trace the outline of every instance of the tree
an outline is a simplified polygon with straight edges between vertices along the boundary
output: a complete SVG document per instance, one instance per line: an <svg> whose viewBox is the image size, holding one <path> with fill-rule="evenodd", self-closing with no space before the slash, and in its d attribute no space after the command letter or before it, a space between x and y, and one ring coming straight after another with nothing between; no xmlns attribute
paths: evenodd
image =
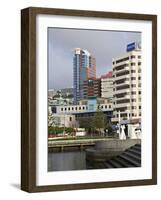
<svg viewBox="0 0 161 200"><path fill-rule="evenodd" d="M52 128L53 126L57 125L56 120L53 115L52 113L48 113L48 128Z"/></svg>
<svg viewBox="0 0 161 200"><path fill-rule="evenodd" d="M79 125L81 128L85 128L88 133L90 132L90 134L93 128L93 117L86 116L88 117L83 117L79 118L78 122L79 120Z"/></svg>
<svg viewBox="0 0 161 200"><path fill-rule="evenodd" d="M97 128L99 131L99 135L101 135L101 129L104 129L106 126L106 117L102 110L98 109L95 114L93 120L93 124L96 130Z"/></svg>

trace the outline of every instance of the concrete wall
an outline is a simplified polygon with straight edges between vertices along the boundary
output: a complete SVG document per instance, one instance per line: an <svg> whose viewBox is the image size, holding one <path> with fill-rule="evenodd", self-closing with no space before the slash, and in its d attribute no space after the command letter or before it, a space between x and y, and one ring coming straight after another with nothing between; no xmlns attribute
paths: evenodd
<svg viewBox="0 0 161 200"><path fill-rule="evenodd" d="M113 150L111 151L116 151L118 150L123 151L132 146L136 144L141 144L141 140L139 139L132 139L122 140L114 139L116 140L111 139L113 140L101 141L96 142L96 146L95 144L96 150L108 151Z"/></svg>

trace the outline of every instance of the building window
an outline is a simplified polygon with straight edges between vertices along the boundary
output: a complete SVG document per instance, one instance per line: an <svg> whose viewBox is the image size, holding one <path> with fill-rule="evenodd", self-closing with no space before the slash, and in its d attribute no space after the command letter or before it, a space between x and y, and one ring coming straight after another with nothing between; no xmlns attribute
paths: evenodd
<svg viewBox="0 0 161 200"><path fill-rule="evenodd" d="M81 107L79 107L79 110L81 110Z"/></svg>
<svg viewBox="0 0 161 200"><path fill-rule="evenodd" d="M132 54L131 59L136 57L133 55Z"/></svg>
<svg viewBox="0 0 161 200"><path fill-rule="evenodd" d="M70 112L70 107L68 109Z"/></svg>
<svg viewBox="0 0 161 200"><path fill-rule="evenodd" d="M135 66L136 64L135 63L131 63L131 66Z"/></svg>
<svg viewBox="0 0 161 200"><path fill-rule="evenodd" d="M141 62L138 62L138 65L141 65Z"/></svg>
<svg viewBox="0 0 161 200"><path fill-rule="evenodd" d="M126 78L122 79L115 81L117 85L118 84L124 83L124 82L129 80L129 78Z"/></svg>
<svg viewBox="0 0 161 200"><path fill-rule="evenodd" d="M137 93L134 91L132 91L131 94L134 95Z"/></svg>
<svg viewBox="0 0 161 200"><path fill-rule="evenodd" d="M131 77L131 80L136 80L136 77Z"/></svg>
<svg viewBox="0 0 161 200"><path fill-rule="evenodd" d="M105 109L107 109L107 105L105 105Z"/></svg>
<svg viewBox="0 0 161 200"><path fill-rule="evenodd" d="M61 111L63 111L63 108L61 108Z"/></svg>
<svg viewBox="0 0 161 200"><path fill-rule="evenodd" d="M141 73L141 69L142 68L138 69L138 73Z"/></svg>
<svg viewBox="0 0 161 200"><path fill-rule="evenodd" d="M139 82L138 87L141 87L141 83L140 84Z"/></svg>
<svg viewBox="0 0 161 200"><path fill-rule="evenodd" d="M136 70L131 70L131 73L136 73Z"/></svg>
<svg viewBox="0 0 161 200"><path fill-rule="evenodd" d="M117 104L128 103L130 102L130 99L122 99L124 100L119 100L118 99Z"/></svg>
<svg viewBox="0 0 161 200"><path fill-rule="evenodd" d="M122 85L124 86L117 87L116 90L128 89L129 87L129 85Z"/></svg>
<svg viewBox="0 0 161 200"><path fill-rule="evenodd" d="M138 77L138 80L141 80L141 77Z"/></svg>
<svg viewBox="0 0 161 200"><path fill-rule="evenodd" d="M123 76L129 74L129 71L124 71L126 72L123 72L116 74L116 77Z"/></svg>
<svg viewBox="0 0 161 200"><path fill-rule="evenodd" d="M119 116L123 117L127 117L127 113L123 113Z"/></svg>
<svg viewBox="0 0 161 200"><path fill-rule="evenodd" d="M133 99L130 101L135 102L136 102L136 99Z"/></svg>
<svg viewBox="0 0 161 200"><path fill-rule="evenodd" d="M141 109L141 106L139 106L139 109Z"/></svg>
<svg viewBox="0 0 161 200"><path fill-rule="evenodd" d="M122 112L126 112L127 109L129 109L129 107L119 107L121 108L116 108L116 111L119 112L119 111Z"/></svg>
<svg viewBox="0 0 161 200"><path fill-rule="evenodd" d="M73 106L72 109L73 110L74 110Z"/></svg>
<svg viewBox="0 0 161 200"><path fill-rule="evenodd" d="M141 91L139 91L138 94L141 94Z"/></svg>
<svg viewBox="0 0 161 200"><path fill-rule="evenodd" d="M117 66L113 69L117 71L124 69L127 65L128 67L128 64L123 64L118 66Z"/></svg>
<svg viewBox="0 0 161 200"><path fill-rule="evenodd" d="M72 117L69 117L69 121L72 121Z"/></svg>
<svg viewBox="0 0 161 200"><path fill-rule="evenodd" d="M103 105L102 104L101 109L103 109Z"/></svg>
<svg viewBox="0 0 161 200"><path fill-rule="evenodd" d="M83 111L85 109L84 105L83 107Z"/></svg>
<svg viewBox="0 0 161 200"><path fill-rule="evenodd" d="M77 107L75 107L75 110L77 110Z"/></svg>
<svg viewBox="0 0 161 200"><path fill-rule="evenodd" d="M136 87L136 84L131 84L131 87Z"/></svg>
<svg viewBox="0 0 161 200"><path fill-rule="evenodd" d="M129 57L125 57L125 58L120 59L116 61L116 64L124 61L129 60Z"/></svg>
<svg viewBox="0 0 161 200"><path fill-rule="evenodd" d="M136 109L136 106L133 106L130 108L135 109Z"/></svg>
<svg viewBox="0 0 161 200"><path fill-rule="evenodd" d="M141 59L141 57L142 56L138 55L138 58Z"/></svg>

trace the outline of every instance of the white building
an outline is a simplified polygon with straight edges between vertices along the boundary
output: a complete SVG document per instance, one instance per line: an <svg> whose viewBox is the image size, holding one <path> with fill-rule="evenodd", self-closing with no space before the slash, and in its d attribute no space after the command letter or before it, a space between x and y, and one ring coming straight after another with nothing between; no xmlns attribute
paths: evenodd
<svg viewBox="0 0 161 200"><path fill-rule="evenodd" d="M76 115L61 113L54 113L53 115L52 110L50 105L48 108L48 112L51 117L51 119L50 120L52 120L53 124L53 126L66 127L77 127L77 122L75 116ZM51 122L51 121L48 121L49 125ZM48 119L49 120L49 117Z"/></svg>
<svg viewBox="0 0 161 200"><path fill-rule="evenodd" d="M112 75L111 77L101 78L101 96L102 98L106 98L110 99L113 98L113 80Z"/></svg>
<svg viewBox="0 0 161 200"><path fill-rule="evenodd" d="M55 106L55 113L64 114L79 114L83 113L96 112L98 108L99 109L100 109L105 112L106 111L111 111L113 110L113 106L112 103L109 103L105 104L100 104L92 105L94 104L82 105L77 105L61 106Z"/></svg>
<svg viewBox="0 0 161 200"><path fill-rule="evenodd" d="M114 103L113 108L113 113L114 119L113 117L112 121L118 122L119 112L120 110L120 114L121 120L134 120L139 121L141 117L141 50L139 49L134 49L130 51L119 57L113 59L113 98L114 96L113 103Z"/></svg>

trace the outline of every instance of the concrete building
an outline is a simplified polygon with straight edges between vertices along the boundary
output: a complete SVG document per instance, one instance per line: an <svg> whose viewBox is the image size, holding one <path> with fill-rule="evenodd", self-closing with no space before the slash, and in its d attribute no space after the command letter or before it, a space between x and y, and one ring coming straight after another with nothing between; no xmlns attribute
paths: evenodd
<svg viewBox="0 0 161 200"><path fill-rule="evenodd" d="M94 57L86 50L83 50L79 48L77 48L74 50L73 67L73 88L74 100L74 104L78 104L79 100L83 98L83 85L84 81L86 81L91 78L96 78L96 61Z"/></svg>
<svg viewBox="0 0 161 200"><path fill-rule="evenodd" d="M83 98L87 99L89 97L93 96L97 97L101 97L101 79L96 79L94 78L92 79L93 78L89 79L85 81L84 80L83 89Z"/></svg>
<svg viewBox="0 0 161 200"><path fill-rule="evenodd" d="M135 47L137 46L132 43L127 46L127 52L123 55L113 59L113 98L114 96L113 103L113 117L115 117L111 120L114 122L118 122L119 120L119 111L120 113L120 119L123 120L127 120L131 121L140 122L141 116L141 48Z"/></svg>
<svg viewBox="0 0 161 200"><path fill-rule="evenodd" d="M80 121L78 120L81 118L90 117L94 116L94 115L98 109L103 111L103 112L106 116L109 121L111 120L113 111L113 104L105 99L98 99L95 97L89 97L88 100L83 99L85 100L80 101L80 104L78 105L59 106L53 106L52 105L51 110L54 116L55 115L74 115L76 120Z"/></svg>
<svg viewBox="0 0 161 200"><path fill-rule="evenodd" d="M113 110L113 106L112 103L107 103L109 102L104 103L104 102L98 104L95 97L91 98L87 99L89 100L83 104L77 105L60 106L54 106L52 107L52 111L53 113L62 114L79 114L88 113L92 112L93 113L97 111L97 109L100 109L105 112L107 111L111 111Z"/></svg>
<svg viewBox="0 0 161 200"><path fill-rule="evenodd" d="M109 72L105 75L101 76L101 97L111 99L113 98L113 81L112 72Z"/></svg>

